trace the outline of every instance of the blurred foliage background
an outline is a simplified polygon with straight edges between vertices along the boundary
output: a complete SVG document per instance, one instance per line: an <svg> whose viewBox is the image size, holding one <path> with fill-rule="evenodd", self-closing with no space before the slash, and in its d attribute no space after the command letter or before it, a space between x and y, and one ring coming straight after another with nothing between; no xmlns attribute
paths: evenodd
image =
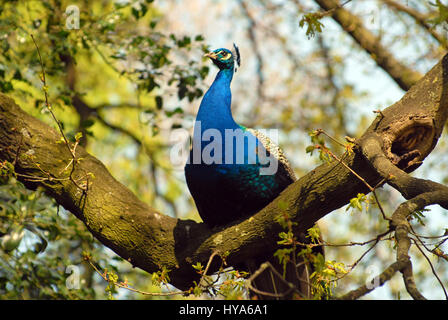
<svg viewBox="0 0 448 320"><path fill-rule="evenodd" d="M313 0L150 1L146 0L82 1L43 0L39 1L0 1L0 91L10 95L26 111L50 125L55 126L45 107L40 79L41 69L31 33L38 44L45 64L50 102L68 137L73 139L78 132L82 133L81 144L104 163L113 175L146 202L166 214L181 218L200 220L185 183L182 166L171 161L170 155L174 132L191 132L201 98L218 70L202 57L207 50L239 44L243 62L232 83L234 117L240 123L253 128L275 128L280 131L279 142L299 177L320 163L320 158L306 154L305 148L311 144L308 132L320 128L341 141L347 136L358 137L376 116L373 111L385 108L405 93L386 71L378 67L373 56L357 43ZM161 290L146 272L135 269L93 238L82 223L39 190L30 192L12 177L2 176L0 188L0 298L5 299L100 299L110 297L106 282L90 266L83 262L82 252L88 252L98 266L112 270L135 287L149 292ZM382 47L409 69L424 75L446 52L448 6L443 1L391 0L354 0L339 3L363 21L364 27L380 41ZM321 226L325 240L335 244L367 241L385 230L388 226L369 197L364 198L361 207L342 208L322 219ZM393 241L383 241L369 252L354 269L337 282L336 294L355 288L382 271L394 258ZM443 291L424 256L413 247L414 269L417 283L423 294L430 298L444 298ZM445 133L434 152L414 174L443 183L448 183ZM437 207L415 219L415 232L429 236L441 236L448 224L448 215ZM343 263L348 270L369 246L327 246L327 259ZM400 279L396 278L364 298L409 299ZM398 192L386 187L379 191L381 203L390 214L402 200ZM447 264L430 255L430 260L444 284L448 282ZM131 299L155 298L124 290L111 292L116 298ZM325 144L338 154L344 150L329 139ZM80 287L72 288L69 282L79 275Z"/></svg>

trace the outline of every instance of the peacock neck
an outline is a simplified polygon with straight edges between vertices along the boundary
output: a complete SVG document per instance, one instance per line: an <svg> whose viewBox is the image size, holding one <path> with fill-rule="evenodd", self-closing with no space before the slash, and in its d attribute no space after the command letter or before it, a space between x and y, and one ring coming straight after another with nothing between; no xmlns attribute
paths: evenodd
<svg viewBox="0 0 448 320"><path fill-rule="evenodd" d="M221 130L239 127L234 120L231 111L231 93L230 84L233 78L234 68L230 69L224 69L219 71L213 83L204 96L201 103L196 120L201 122L202 131L211 128Z"/></svg>

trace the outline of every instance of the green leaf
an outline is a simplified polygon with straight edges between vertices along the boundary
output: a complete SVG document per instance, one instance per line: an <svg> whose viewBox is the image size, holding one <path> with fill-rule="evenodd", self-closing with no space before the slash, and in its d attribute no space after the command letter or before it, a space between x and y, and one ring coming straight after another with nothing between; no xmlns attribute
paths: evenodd
<svg viewBox="0 0 448 320"><path fill-rule="evenodd" d="M195 263L197 264L192 265L192 266L196 271L201 272L202 272L203 268L203 265L199 262Z"/></svg>
<svg viewBox="0 0 448 320"><path fill-rule="evenodd" d="M309 237L313 243L319 243L321 236L320 230L318 226L315 226L307 230L308 234L307 238L308 237Z"/></svg>
<svg viewBox="0 0 448 320"><path fill-rule="evenodd" d="M448 6L444 4L439 0L435 0L437 1L435 3L431 2L429 2L429 4L435 7L437 7L438 11L438 16L434 18L429 20L429 22L435 25L446 23L448 22Z"/></svg>
<svg viewBox="0 0 448 320"><path fill-rule="evenodd" d="M321 33L324 26L319 20L322 18L322 15L318 13L308 13L303 16L299 22L299 25L302 29L306 24L307 26L306 34L308 38L309 39L315 36L316 33Z"/></svg>
<svg viewBox="0 0 448 320"><path fill-rule="evenodd" d="M161 110L163 106L163 98L160 96L156 96L155 98L156 106L158 110Z"/></svg>
<svg viewBox="0 0 448 320"><path fill-rule="evenodd" d="M0 81L0 92L7 93L13 91L13 84L9 81Z"/></svg>
<svg viewBox="0 0 448 320"><path fill-rule="evenodd" d="M364 210L363 209L363 204L367 205L366 206L366 210L368 207L368 199L365 194L361 193L359 193L358 192L357 197L350 199L350 202L345 211L347 211L351 209L356 209L360 211Z"/></svg>
<svg viewBox="0 0 448 320"><path fill-rule="evenodd" d="M158 22L157 20L151 20L149 26L151 29L154 29L156 26Z"/></svg>
<svg viewBox="0 0 448 320"><path fill-rule="evenodd" d="M420 225L425 226L424 220L423 220L425 217L424 212L427 212L431 210L429 209L423 209L421 210L417 210L412 213L411 214L410 218L413 219L417 220Z"/></svg>
<svg viewBox="0 0 448 320"><path fill-rule="evenodd" d="M203 36L201 35L197 35L194 40L197 41L204 41L205 40Z"/></svg>
<svg viewBox="0 0 448 320"><path fill-rule="evenodd" d="M15 250L20 244L22 240L24 235L24 231L22 227L17 227L9 232L8 234L4 235L1 239L1 247L7 252L9 252Z"/></svg>
<svg viewBox="0 0 448 320"><path fill-rule="evenodd" d="M310 153L311 156L316 148L315 149L315 145L310 145L308 146L307 146L305 150L307 152L305 153Z"/></svg>
<svg viewBox="0 0 448 320"><path fill-rule="evenodd" d="M83 135L82 132L77 132L75 135L75 140L78 141L82 138Z"/></svg>
<svg viewBox="0 0 448 320"><path fill-rule="evenodd" d="M4 162L0 162L0 185L8 183L9 179L16 176L15 173L14 167L11 163L7 161L2 161Z"/></svg>
<svg viewBox="0 0 448 320"><path fill-rule="evenodd" d="M181 107L178 107L176 108L172 111L165 111L165 115L168 117L171 117L176 114L183 114L184 111L183 110Z"/></svg>
<svg viewBox="0 0 448 320"><path fill-rule="evenodd" d="M134 6L131 8L131 12L134 17L138 20L144 16L147 12L147 5L140 3L138 3L138 6Z"/></svg>
<svg viewBox="0 0 448 320"><path fill-rule="evenodd" d="M86 128L88 128L94 125L95 124L95 120L91 119L85 119L87 120L83 120L81 123L81 127Z"/></svg>

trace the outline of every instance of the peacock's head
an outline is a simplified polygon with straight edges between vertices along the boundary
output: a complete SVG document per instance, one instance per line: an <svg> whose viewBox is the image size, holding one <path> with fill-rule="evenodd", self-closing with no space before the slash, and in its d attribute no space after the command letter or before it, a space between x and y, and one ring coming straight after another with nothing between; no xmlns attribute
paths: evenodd
<svg viewBox="0 0 448 320"><path fill-rule="evenodd" d="M238 68L240 64L240 56L238 47L234 44L234 50L233 52L227 49L223 48L217 49L208 53L207 53L203 56L209 57L216 66L221 70L234 68L235 61L236 63Z"/></svg>

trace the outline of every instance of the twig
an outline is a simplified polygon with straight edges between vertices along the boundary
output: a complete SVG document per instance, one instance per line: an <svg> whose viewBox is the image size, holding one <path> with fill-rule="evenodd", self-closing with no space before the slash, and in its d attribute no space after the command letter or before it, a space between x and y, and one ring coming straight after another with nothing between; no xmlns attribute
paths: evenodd
<svg viewBox="0 0 448 320"><path fill-rule="evenodd" d="M327 133L325 130L321 129L316 129L317 135L323 134L329 138L330 139L337 144L338 144L344 148L346 147L346 145L342 143Z"/></svg>
<svg viewBox="0 0 448 320"><path fill-rule="evenodd" d="M356 242L352 241L348 243L339 243L341 244L335 243L331 243L324 241L316 243L311 243L295 242L296 245L301 246L307 246L311 248L316 247L324 246L333 247L337 247L358 246L363 246L372 242L377 241L378 238L380 238L379 241L386 240L392 240L392 238L388 238L384 239L383 237L387 234L391 232L391 230L388 230L374 238L367 240L363 242Z"/></svg>
<svg viewBox="0 0 448 320"><path fill-rule="evenodd" d="M331 281L337 281L343 278L348 274L353 271L353 270L360 262L382 239L382 237L391 232L391 230L387 230L387 231L381 234L377 235L377 237L371 240L365 242L366 245L368 243L374 241L376 242L362 254L353 264L349 266L350 268L350 270L333 280Z"/></svg>
<svg viewBox="0 0 448 320"><path fill-rule="evenodd" d="M215 256L219 255L219 253L218 251L214 251L210 256L205 269L201 276L201 278L198 284L198 286L201 286L203 281L204 281L210 266Z"/></svg>
<svg viewBox="0 0 448 320"><path fill-rule="evenodd" d="M323 17L331 15L334 11L343 7L347 4L351 2L353 0L346 0L345 2L334 7L330 9L323 11L321 11L317 13L319 17Z"/></svg>
<svg viewBox="0 0 448 320"><path fill-rule="evenodd" d="M114 280L114 285L120 288L126 289L130 291L138 293L143 295L154 296L163 296L184 295L188 294L192 291L190 290L181 291L169 292L164 293L162 292L158 293L152 292L148 292L132 288L127 285L126 282L115 282ZM95 271L98 274L107 282L111 282L111 281L108 277L106 272L101 272L92 262L89 257L84 257L84 259Z"/></svg>
<svg viewBox="0 0 448 320"><path fill-rule="evenodd" d="M444 293L446 299L448 300L448 295L443 283L436 272L434 267L429 258L420 247L415 239L413 239L415 245L422 254L427 261L431 268L432 272L438 281ZM418 241L425 247L425 249L431 252L425 245L421 239L417 236L416 236Z"/></svg>
<svg viewBox="0 0 448 320"><path fill-rule="evenodd" d="M388 49L381 44L381 38L370 31L365 27L362 19L350 11L342 7L339 0L314 0L325 12L321 15L332 15L333 20L336 22L368 53L377 64L380 67L388 73L403 90L408 91L422 76L420 73L408 67L396 59Z"/></svg>
<svg viewBox="0 0 448 320"><path fill-rule="evenodd" d="M66 146L72 158L71 162L72 166L71 171L69 177L70 177L70 181L74 183L76 187L83 191L84 194L87 189L87 187L80 186L73 177L77 160L76 157L76 148L78 143L76 142L72 148L70 147L70 143L64 133L61 122L57 118L54 113L48 99L48 88L46 80L46 74L44 65L40 50L35 39L31 33L31 37L33 41L37 51L39 59L42 72L40 79L43 85L43 89L45 98L45 105L47 109L56 123L58 127L63 139Z"/></svg>
<svg viewBox="0 0 448 320"><path fill-rule="evenodd" d="M423 14L415 10L410 7L391 0L382 0L385 4L399 12L403 12L411 17L437 41L443 48L448 49L448 43L446 38L438 33L433 26L432 28L427 21L430 16L429 14Z"/></svg>
<svg viewBox="0 0 448 320"><path fill-rule="evenodd" d="M275 298L282 298L289 294L292 290L298 292L297 288L291 283L285 280L283 277L269 262L266 262L261 264L260 268L253 273L250 278L246 281L246 285L248 289L258 294ZM253 281L262 273L268 269L272 272L273 276L274 275L289 287L285 292L281 293L274 293L262 291L256 288L252 285L252 281Z"/></svg>
<svg viewBox="0 0 448 320"><path fill-rule="evenodd" d="M382 179L375 187L373 187L363 178L347 165L343 162L343 159L341 159L334 154L331 150L324 146L318 145L317 144L316 148L319 148L330 155L332 157L340 163L354 175L367 186L367 187L373 195L382 215L383 219L390 221L391 219L387 217L376 194L375 189L381 185L386 181L386 179ZM332 140L341 145L345 148L345 145L334 138L323 130L321 129L317 129L318 134L323 134L328 137Z"/></svg>
<svg viewBox="0 0 448 320"><path fill-rule="evenodd" d="M405 263L401 261L396 261L389 266L385 270L370 283L364 285L341 296L336 299L341 300L355 300L367 294L391 279L395 274L395 273L403 268ZM378 284L376 287L374 284L375 279L378 279Z"/></svg>

